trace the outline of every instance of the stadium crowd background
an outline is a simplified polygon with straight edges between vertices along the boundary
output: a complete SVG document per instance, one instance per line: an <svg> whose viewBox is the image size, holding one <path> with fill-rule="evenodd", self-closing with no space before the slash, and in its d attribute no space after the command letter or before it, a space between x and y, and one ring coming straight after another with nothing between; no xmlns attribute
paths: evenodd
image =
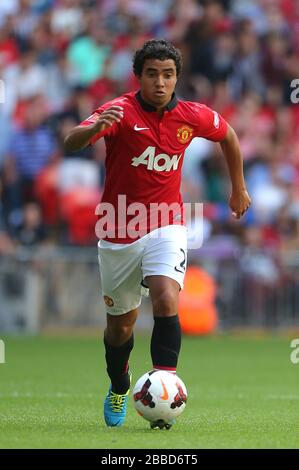
<svg viewBox="0 0 299 470"><path fill-rule="evenodd" d="M229 183L225 162L218 146L202 139L195 139L186 153L182 188L184 201L204 201L204 219L205 249L234 249L241 244L261 253L299 249L299 106L291 102L291 81L299 77L299 2L294 0L6 0L0 0L0 77L5 87L5 101L0 106L0 254L11 254L20 246L37 246L41 244L73 245L78 246L94 245L96 240L94 230L95 220L94 209L100 198L104 177L105 144L101 140L92 148L70 155L64 153L62 142L68 130L91 114L99 105L127 91L138 88L138 83L132 73L132 54L144 41L153 37L162 37L172 41L183 52L184 70L177 87L178 97L205 103L220 112L238 132L245 163L245 172L252 203L250 211L241 222L233 222L228 206ZM261 268L271 278L271 266L265 262Z"/></svg>

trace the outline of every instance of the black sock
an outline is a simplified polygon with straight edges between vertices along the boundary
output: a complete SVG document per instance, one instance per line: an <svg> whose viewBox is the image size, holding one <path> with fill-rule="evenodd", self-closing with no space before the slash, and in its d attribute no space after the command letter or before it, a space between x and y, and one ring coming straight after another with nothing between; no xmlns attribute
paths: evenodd
<svg viewBox="0 0 299 470"><path fill-rule="evenodd" d="M104 335L104 342L106 353L107 372L111 380L113 393L121 394L125 394L128 390L130 386L130 381L128 371L128 361L130 353L133 348L134 342L134 338L133 333L128 341L118 347L112 346L109 344Z"/></svg>
<svg viewBox="0 0 299 470"><path fill-rule="evenodd" d="M175 372L176 370L181 344L181 330L178 315L176 315L169 317L154 317L154 326L151 341L151 353L153 368L169 370Z"/></svg>

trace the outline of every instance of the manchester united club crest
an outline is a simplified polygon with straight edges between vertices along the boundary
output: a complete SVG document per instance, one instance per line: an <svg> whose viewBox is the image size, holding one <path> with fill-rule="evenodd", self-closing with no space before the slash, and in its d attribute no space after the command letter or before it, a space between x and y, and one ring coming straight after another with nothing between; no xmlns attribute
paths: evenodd
<svg viewBox="0 0 299 470"><path fill-rule="evenodd" d="M112 298L108 296L104 295L104 298L103 296L105 304L109 307L113 307L114 306L114 302Z"/></svg>
<svg viewBox="0 0 299 470"><path fill-rule="evenodd" d="M177 130L177 138L179 142L184 144L188 142L192 139L193 134L193 130L191 127L184 125Z"/></svg>

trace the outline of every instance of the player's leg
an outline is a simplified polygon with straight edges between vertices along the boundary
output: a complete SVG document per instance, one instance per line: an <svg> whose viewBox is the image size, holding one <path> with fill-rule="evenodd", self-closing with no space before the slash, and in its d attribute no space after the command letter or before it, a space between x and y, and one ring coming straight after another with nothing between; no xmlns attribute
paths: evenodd
<svg viewBox="0 0 299 470"><path fill-rule="evenodd" d="M130 375L128 363L130 353L133 347L133 329L137 315L137 309L141 302L141 288L140 283L142 278L140 268L140 250L138 244L133 247L100 242L99 251L99 258L103 296L106 304L107 324L104 335L105 355L107 366L107 370L111 383L104 405L104 413L105 421L108 426L121 426L125 421L130 382Z"/></svg>
<svg viewBox="0 0 299 470"><path fill-rule="evenodd" d="M124 314L116 316L107 313L107 326L104 335L105 355L107 367L107 372L110 378L111 382L104 404L104 415L105 421L108 426L120 426L124 423L126 415L128 397L130 388L131 375L128 362L130 354L134 344L133 329L138 313L136 308Z"/></svg>
<svg viewBox="0 0 299 470"><path fill-rule="evenodd" d="M146 282L149 288L153 307L154 325L151 340L151 356L154 369L163 369L172 372L176 372L181 343L181 331L178 314L178 304L180 285L173 279L163 276L156 275L146 277Z"/></svg>
<svg viewBox="0 0 299 470"><path fill-rule="evenodd" d="M130 386L129 369L129 357L134 344L133 328L139 311L135 309L122 315L115 316L108 313L107 316L107 326L104 335L105 355L107 367L107 372L111 380L112 390L114 393L121 394L125 394L128 390Z"/></svg>
<svg viewBox="0 0 299 470"><path fill-rule="evenodd" d="M157 230L148 241L144 254L142 262L142 266L145 282L149 287L153 308L154 324L151 341L151 354L154 369L162 369L176 372L181 343L181 332L178 314L178 308L179 292L183 285L186 267L187 245L187 232L185 227L181 226L167 226Z"/></svg>

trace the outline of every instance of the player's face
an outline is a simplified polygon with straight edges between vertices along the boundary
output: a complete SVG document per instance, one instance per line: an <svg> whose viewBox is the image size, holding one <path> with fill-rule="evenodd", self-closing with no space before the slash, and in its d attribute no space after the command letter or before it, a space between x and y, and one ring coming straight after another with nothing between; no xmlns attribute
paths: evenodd
<svg viewBox="0 0 299 470"><path fill-rule="evenodd" d="M176 85L177 80L176 67L173 59L162 60L154 59L147 59L144 64L141 76L139 78L141 89L141 95L145 101L159 109L163 108L170 101Z"/></svg>

